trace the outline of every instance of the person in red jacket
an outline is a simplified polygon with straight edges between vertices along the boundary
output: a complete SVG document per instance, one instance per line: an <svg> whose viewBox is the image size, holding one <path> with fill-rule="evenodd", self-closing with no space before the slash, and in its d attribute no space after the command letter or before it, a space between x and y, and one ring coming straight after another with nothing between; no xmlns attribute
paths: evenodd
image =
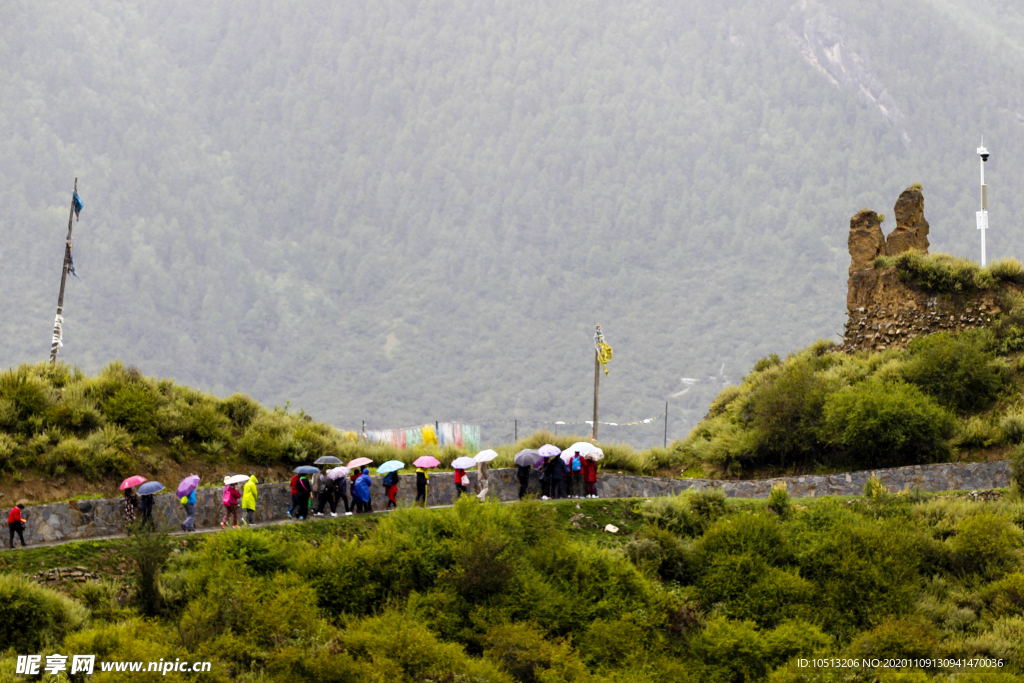
<svg viewBox="0 0 1024 683"><path fill-rule="evenodd" d="M583 476L586 488L586 498L597 498L596 489L596 475L597 469L595 461L589 458L584 458L582 463L583 467Z"/></svg>
<svg viewBox="0 0 1024 683"><path fill-rule="evenodd" d="M291 518L293 512L297 506L298 494L298 489L297 489L299 478L299 474L294 474L290 481L291 487L291 506L288 511L289 518Z"/></svg>
<svg viewBox="0 0 1024 683"><path fill-rule="evenodd" d="M20 501L16 506L12 508L9 514L8 519L10 534L10 549L14 548L13 542L15 533L17 533L22 543L22 547L26 546L23 534L25 518L21 514L25 506Z"/></svg>

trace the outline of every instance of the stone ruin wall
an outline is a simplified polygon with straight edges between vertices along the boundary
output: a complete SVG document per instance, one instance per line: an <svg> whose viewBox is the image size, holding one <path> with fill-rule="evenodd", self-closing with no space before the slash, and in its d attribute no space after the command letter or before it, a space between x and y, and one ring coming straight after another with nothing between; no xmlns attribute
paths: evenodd
<svg viewBox="0 0 1024 683"><path fill-rule="evenodd" d="M899 281L895 267L876 269L873 264L876 256L892 256L915 248L927 254L929 225L925 219L923 194L919 188L910 187L901 194L894 208L896 227L887 237L883 235L878 214L864 209L851 218L848 243L851 259L848 284L847 309L848 316L843 341L835 350L847 352L905 347L915 337L942 331L959 331L987 326L994 315L1001 312L996 292L991 291L969 294L936 295L924 291L912 284Z"/></svg>

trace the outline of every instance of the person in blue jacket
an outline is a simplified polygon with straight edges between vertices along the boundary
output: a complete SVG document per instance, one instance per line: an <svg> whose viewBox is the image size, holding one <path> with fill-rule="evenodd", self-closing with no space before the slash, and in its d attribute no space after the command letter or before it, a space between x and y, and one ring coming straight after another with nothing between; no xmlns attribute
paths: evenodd
<svg viewBox="0 0 1024 683"><path fill-rule="evenodd" d="M362 473L356 480L353 491L353 495L356 500L357 512L371 512L372 510L370 503L370 494L371 480L368 468L363 468Z"/></svg>

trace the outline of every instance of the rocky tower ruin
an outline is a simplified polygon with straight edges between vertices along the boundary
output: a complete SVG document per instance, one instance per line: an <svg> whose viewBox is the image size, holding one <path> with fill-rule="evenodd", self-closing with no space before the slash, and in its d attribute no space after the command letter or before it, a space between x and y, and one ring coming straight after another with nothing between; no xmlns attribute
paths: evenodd
<svg viewBox="0 0 1024 683"><path fill-rule="evenodd" d="M893 347L904 347L915 337L944 330L952 331L985 326L991 321L990 316L1000 312L996 294L989 292L937 296L922 290L913 284L900 281L895 268L874 268L874 259L879 256L892 256L913 249L928 253L929 224L924 217L924 202L922 190L912 186L901 194L894 208L897 227L887 236L883 235L878 214L864 209L851 218L848 244L851 257L847 297L848 317L843 342L837 350L850 352L860 350L881 350Z"/></svg>

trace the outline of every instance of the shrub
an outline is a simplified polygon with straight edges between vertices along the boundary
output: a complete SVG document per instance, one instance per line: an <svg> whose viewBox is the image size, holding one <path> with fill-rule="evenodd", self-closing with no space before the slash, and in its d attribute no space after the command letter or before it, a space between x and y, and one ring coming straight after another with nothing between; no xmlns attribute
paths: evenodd
<svg viewBox="0 0 1024 683"><path fill-rule="evenodd" d="M772 381L762 383L751 392L742 412L750 427L756 434L758 458L763 462L784 466L789 463L811 460L820 449L819 430L824 405L829 394L829 386L816 371L810 359L798 358L786 363Z"/></svg>
<svg viewBox="0 0 1024 683"><path fill-rule="evenodd" d="M962 519L956 526L956 535L948 541L956 569L963 573L980 575L991 578L998 576L1014 562L1016 555L1015 551L1021 544L1021 540L1024 533L1016 527L1004 516L991 513L982 513Z"/></svg>
<svg viewBox="0 0 1024 683"><path fill-rule="evenodd" d="M99 427L103 422L103 416L92 401L83 397L66 396L63 400L58 401L48 409L45 419L47 425L53 426L70 432L81 433L91 431Z"/></svg>
<svg viewBox="0 0 1024 683"><path fill-rule="evenodd" d="M151 616L155 616L162 612L164 605L164 598L159 584L160 572L171 551L171 541L169 535L139 521L129 530L128 541L125 546L126 553L135 566L134 578L135 582L135 600L144 614Z"/></svg>
<svg viewBox="0 0 1024 683"><path fill-rule="evenodd" d="M870 499L878 499L886 496L889 492L887 488L878 480L873 472L870 477L865 483L863 491L864 495Z"/></svg>
<svg viewBox="0 0 1024 683"><path fill-rule="evenodd" d="M711 679L742 683L762 680L767 673L766 658L766 645L752 622L743 621L737 622L720 617L710 619L702 631L690 641L690 648L694 655L710 669L716 673Z"/></svg>
<svg viewBox="0 0 1024 683"><path fill-rule="evenodd" d="M764 634L765 648L765 655L769 668L773 669L796 657L809 657L827 651L832 642L832 638L826 634L816 625L805 621L791 620L782 623L773 630Z"/></svg>
<svg viewBox="0 0 1024 683"><path fill-rule="evenodd" d="M1009 412L1002 417L1000 421L1000 428L1010 443L1019 444L1024 440L1024 416L1016 412Z"/></svg>
<svg viewBox="0 0 1024 683"><path fill-rule="evenodd" d="M843 449L852 462L861 467L890 467L948 460L948 447L945 442L955 429L955 422L951 415L915 386L899 383L881 383L870 381L832 393L826 404L824 429L831 443Z"/></svg>
<svg viewBox="0 0 1024 683"><path fill-rule="evenodd" d="M242 428L246 427L259 415L262 410L261 406L247 395L237 393L220 402L219 408L237 427Z"/></svg>
<svg viewBox="0 0 1024 683"><path fill-rule="evenodd" d="M904 617L889 617L873 629L858 636L851 645L850 649L854 656L881 659L892 658L927 659L939 655L939 638L933 627L920 618Z"/></svg>
<svg viewBox="0 0 1024 683"><path fill-rule="evenodd" d="M778 520L770 515L758 514L746 516L731 516L716 522L699 540L697 545L704 562L710 562L715 555L749 554L763 558L769 565L776 566L787 565L793 561L793 555L788 542L782 532L782 527Z"/></svg>
<svg viewBox="0 0 1024 683"><path fill-rule="evenodd" d="M1007 575L1000 580L986 587L982 592L982 597L990 606L994 614L1002 616L1024 613L1024 573L1018 571Z"/></svg>
<svg viewBox="0 0 1024 683"><path fill-rule="evenodd" d="M489 626L484 637L484 657L497 663L517 680L526 683L541 683L547 681L564 680L569 681L588 678L587 671L570 646L565 640L548 636L534 624L527 622L512 624L501 624ZM602 642L596 642L596 649L603 655ZM622 642L621 633L616 639L610 644L615 645Z"/></svg>
<svg viewBox="0 0 1024 683"><path fill-rule="evenodd" d="M11 369L0 373L0 428L26 434L38 431L31 426L30 418L42 416L47 410L51 402L51 389L49 384L29 370L28 366L23 365L16 369Z"/></svg>
<svg viewBox="0 0 1024 683"><path fill-rule="evenodd" d="M718 613L731 618L751 620L762 627L771 627L787 619L808 616L807 604L812 600L813 585L790 570L769 566L762 557L748 553L717 556L711 559L699 581L700 595L704 604L713 605L718 604Z"/></svg>
<svg viewBox="0 0 1024 683"><path fill-rule="evenodd" d="M772 484L767 503L767 507L783 518L788 518L792 511L792 502L785 482L777 482Z"/></svg>
<svg viewBox="0 0 1024 683"><path fill-rule="evenodd" d="M780 356L772 352L769 356L763 357L756 361L752 369L752 372L761 372L769 368L777 366L781 364Z"/></svg>
<svg viewBox="0 0 1024 683"><path fill-rule="evenodd" d="M726 495L722 489L716 487L698 491L691 489L686 494L688 503L691 510L702 522L705 527L716 521L725 514L725 507Z"/></svg>
<svg viewBox="0 0 1024 683"><path fill-rule="evenodd" d="M680 535L694 536L706 527L706 522L691 510L689 497L677 496L658 497L645 500L639 507L639 514L645 522Z"/></svg>
<svg viewBox="0 0 1024 683"><path fill-rule="evenodd" d="M1014 284L1024 284L1024 265L1017 258L1009 258L992 260L986 267L996 281L1013 283Z"/></svg>
<svg viewBox="0 0 1024 683"><path fill-rule="evenodd" d="M981 269L976 262L944 254L926 254L916 250L910 250L893 256L875 258L875 268L895 267L900 280L910 282L928 291L940 293L961 292L992 288L996 281L989 269Z"/></svg>
<svg viewBox="0 0 1024 683"><path fill-rule="evenodd" d="M1011 474L1013 481L1016 485L1019 492L1024 492L1024 444L1015 449L1012 453L1010 458L1011 464Z"/></svg>
<svg viewBox="0 0 1024 683"><path fill-rule="evenodd" d="M930 335L916 338L908 346L911 356L903 371L905 380L919 387L945 405L963 411L982 409L989 404L1003 384L1003 375L992 353L985 350L985 341L982 334L962 333L955 337L944 331Z"/></svg>
<svg viewBox="0 0 1024 683"><path fill-rule="evenodd" d="M88 617L87 609L73 600L49 588L40 586L17 574L0 574L0 611L4 617L0 621L0 637L6 648L13 648L20 653L37 653L46 646L56 644L65 635L82 627Z"/></svg>
<svg viewBox="0 0 1024 683"><path fill-rule="evenodd" d="M137 440L144 443L156 438L157 414L157 400L153 393L148 386L142 383L133 383L122 387L103 403L103 411L107 418L131 431Z"/></svg>
<svg viewBox="0 0 1024 683"><path fill-rule="evenodd" d="M998 444L1004 440L1005 434L997 427L982 417L973 417L962 424L953 440L956 447L961 449L984 448Z"/></svg>

